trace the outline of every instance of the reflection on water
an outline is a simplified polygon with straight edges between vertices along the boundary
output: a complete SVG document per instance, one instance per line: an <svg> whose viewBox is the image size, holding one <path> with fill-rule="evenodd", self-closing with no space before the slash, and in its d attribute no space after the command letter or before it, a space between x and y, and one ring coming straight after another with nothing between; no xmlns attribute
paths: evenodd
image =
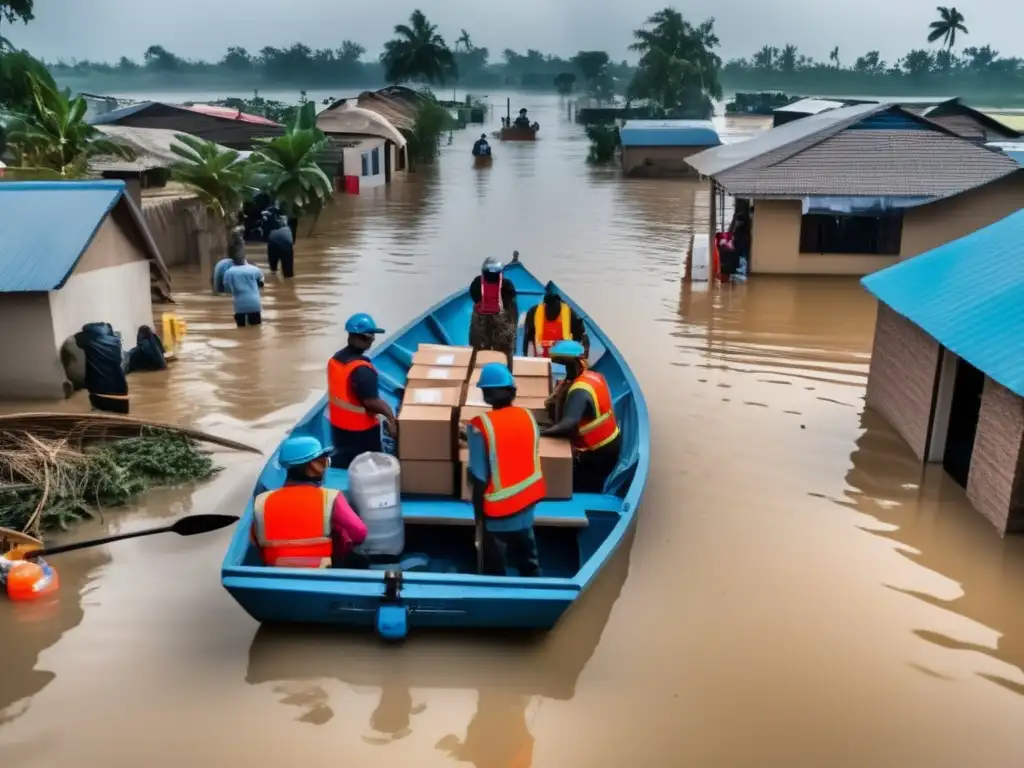
<svg viewBox="0 0 1024 768"><path fill-rule="evenodd" d="M565 287L618 343L644 389L652 417L652 469L634 539L552 634L534 639L417 634L401 647L383 647L371 636L315 630L257 628L218 586L219 565L230 531L192 539L153 537L62 557L59 612L29 624L25 606L0 605L0 745L17 745L19 766L62 766L89 759L108 766L322 762L327 754L355 765L474 766L918 766L1000 768L1024 762L1019 724L1024 711L1024 553L1019 539L1000 540L940 472L922 470L894 433L862 410L875 306L854 280L757 278L737 286L681 285L682 257L708 209L707 185L683 181L622 180L615 169L586 167L587 142L557 97L531 95L518 99L543 125L537 143L494 143L494 167L474 170L469 152L478 131L459 132L438 165L361 196L341 196L310 232L303 222L294 281L269 276L263 327L235 329L228 300L210 296L207 276L181 270L173 276L178 308L190 331L179 361L167 372L132 377L133 413L192 424L269 448L324 387L324 362L342 342L344 318L368 310L389 330L469 281L484 257L520 251L528 267ZM154 495L135 513L108 512L102 525L129 528L186 511L238 510L249 492L259 463L242 456L211 485ZM727 139L764 128L764 120L719 118ZM83 408L78 397L58 408Z"/></svg>

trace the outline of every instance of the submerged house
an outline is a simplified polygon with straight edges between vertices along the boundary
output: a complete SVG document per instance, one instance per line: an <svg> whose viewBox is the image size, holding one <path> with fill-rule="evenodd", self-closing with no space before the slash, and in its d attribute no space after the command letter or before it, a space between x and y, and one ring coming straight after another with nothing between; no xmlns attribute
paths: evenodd
<svg viewBox="0 0 1024 768"><path fill-rule="evenodd" d="M686 164L686 159L711 147L719 146L721 141L711 122L702 120L627 120L620 130L622 170L625 174L631 176L694 176L694 170Z"/></svg>
<svg viewBox="0 0 1024 768"><path fill-rule="evenodd" d="M161 129L190 134L235 150L246 151L254 149L254 140L258 138L274 138L284 134L284 127L266 118L223 107L207 105L193 105L189 106L147 101L98 115L89 122L96 126L120 126Z"/></svg>
<svg viewBox="0 0 1024 768"><path fill-rule="evenodd" d="M63 398L65 375L59 352L62 343L89 322L107 322L130 343L140 325L153 325L153 297L169 299L169 278L161 257L139 211L121 181L70 181L62 182L9 182L0 185L0 324L7 330L0 337L0 397L32 399Z"/></svg>
<svg viewBox="0 0 1024 768"><path fill-rule="evenodd" d="M715 212L724 209L725 195L730 195L751 212L751 245L748 268L752 274L865 275L968 234L1024 207L1024 173L1013 158L958 136L954 132L896 105L863 104L825 111L767 131L751 139L710 149L688 158L687 162L711 182L710 236L721 224Z"/></svg>
<svg viewBox="0 0 1024 768"><path fill-rule="evenodd" d="M321 163L326 173L351 193L358 193L361 189L391 183L394 173L404 171L408 168L407 139L400 129L379 113L348 102L337 102L317 116L317 127L327 135L329 141Z"/></svg>
<svg viewBox="0 0 1024 768"><path fill-rule="evenodd" d="M1003 533L1024 531L1024 211L1019 211L986 228L865 278L862 283L879 301L867 392L867 406L882 414L902 436L920 461L939 463L965 489L970 503Z"/></svg>

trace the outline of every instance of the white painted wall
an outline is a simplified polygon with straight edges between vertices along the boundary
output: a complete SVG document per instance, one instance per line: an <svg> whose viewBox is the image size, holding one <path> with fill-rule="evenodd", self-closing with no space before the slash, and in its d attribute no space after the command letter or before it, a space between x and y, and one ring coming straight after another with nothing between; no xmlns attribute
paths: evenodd
<svg viewBox="0 0 1024 768"><path fill-rule="evenodd" d="M65 376L59 357L59 344L54 339L48 294L43 293L0 294L0 388L0 398L33 400L60 399L64 396L62 387Z"/></svg>
<svg viewBox="0 0 1024 768"><path fill-rule="evenodd" d="M360 189L371 188L382 186L386 183L385 171L386 149L384 140L377 141L369 139L358 146L344 149L344 175L360 175ZM378 172L374 175L372 161L368 161L368 174L362 174L362 155L370 156L373 149L377 149L379 158L378 165Z"/></svg>
<svg viewBox="0 0 1024 768"><path fill-rule="evenodd" d="M70 335L80 331L84 324L94 322L108 322L120 333L125 349L134 347L137 329L142 325L154 326L151 296L149 263L145 261L134 262L83 272L75 271L60 291L50 292L49 297L52 332L58 346Z"/></svg>

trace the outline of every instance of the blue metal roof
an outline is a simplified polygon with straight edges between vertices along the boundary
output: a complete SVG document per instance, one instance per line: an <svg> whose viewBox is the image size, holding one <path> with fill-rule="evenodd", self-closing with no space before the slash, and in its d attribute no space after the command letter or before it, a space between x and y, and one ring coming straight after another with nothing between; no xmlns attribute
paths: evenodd
<svg viewBox="0 0 1024 768"><path fill-rule="evenodd" d="M1020 211L972 234L863 278L863 286L881 301L925 331L941 344L1002 385L1024 397L1024 211Z"/></svg>
<svg viewBox="0 0 1024 768"><path fill-rule="evenodd" d="M1024 151L1007 150L1005 153L1015 160L1021 165L1024 166Z"/></svg>
<svg viewBox="0 0 1024 768"><path fill-rule="evenodd" d="M630 120L625 122L620 131L620 136L623 147L687 146L708 147L718 146L722 143L718 134L710 121L694 120Z"/></svg>
<svg viewBox="0 0 1024 768"><path fill-rule="evenodd" d="M46 292L62 287L108 214L121 199L125 189L124 181L0 182L0 293L27 292Z"/></svg>

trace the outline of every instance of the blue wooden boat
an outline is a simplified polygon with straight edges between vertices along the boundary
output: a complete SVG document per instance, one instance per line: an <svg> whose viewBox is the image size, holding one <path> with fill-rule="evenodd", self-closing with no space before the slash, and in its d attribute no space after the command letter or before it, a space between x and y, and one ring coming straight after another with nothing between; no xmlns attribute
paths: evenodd
<svg viewBox="0 0 1024 768"><path fill-rule="evenodd" d="M536 505L535 524L543 576L538 578L484 576L477 574L472 504L460 499L402 495L402 511L406 526L406 551L428 556L426 568L396 573L395 569L375 570L270 568L262 565L258 550L251 544L252 502L251 498L231 541L222 566L222 584L256 621L275 623L307 623L360 626L381 631L386 620L389 636L403 635L410 628L491 628L550 629L598 575L630 529L647 480L650 444L648 412L639 386L618 350L577 304L554 286L585 322L591 342L590 367L607 378L624 438L621 459L601 494L576 494L569 500L545 500ZM380 377L381 396L397 410L415 349L422 343L466 345L472 304L465 289L440 302L371 352ZM521 314L540 303L546 287L519 262L508 265L504 276L515 284ZM293 429L292 434L312 434L329 443L325 396ZM285 473L274 453L264 467L256 487L275 488L283 484ZM329 469L325 484L340 491L348 488L347 470Z"/></svg>

